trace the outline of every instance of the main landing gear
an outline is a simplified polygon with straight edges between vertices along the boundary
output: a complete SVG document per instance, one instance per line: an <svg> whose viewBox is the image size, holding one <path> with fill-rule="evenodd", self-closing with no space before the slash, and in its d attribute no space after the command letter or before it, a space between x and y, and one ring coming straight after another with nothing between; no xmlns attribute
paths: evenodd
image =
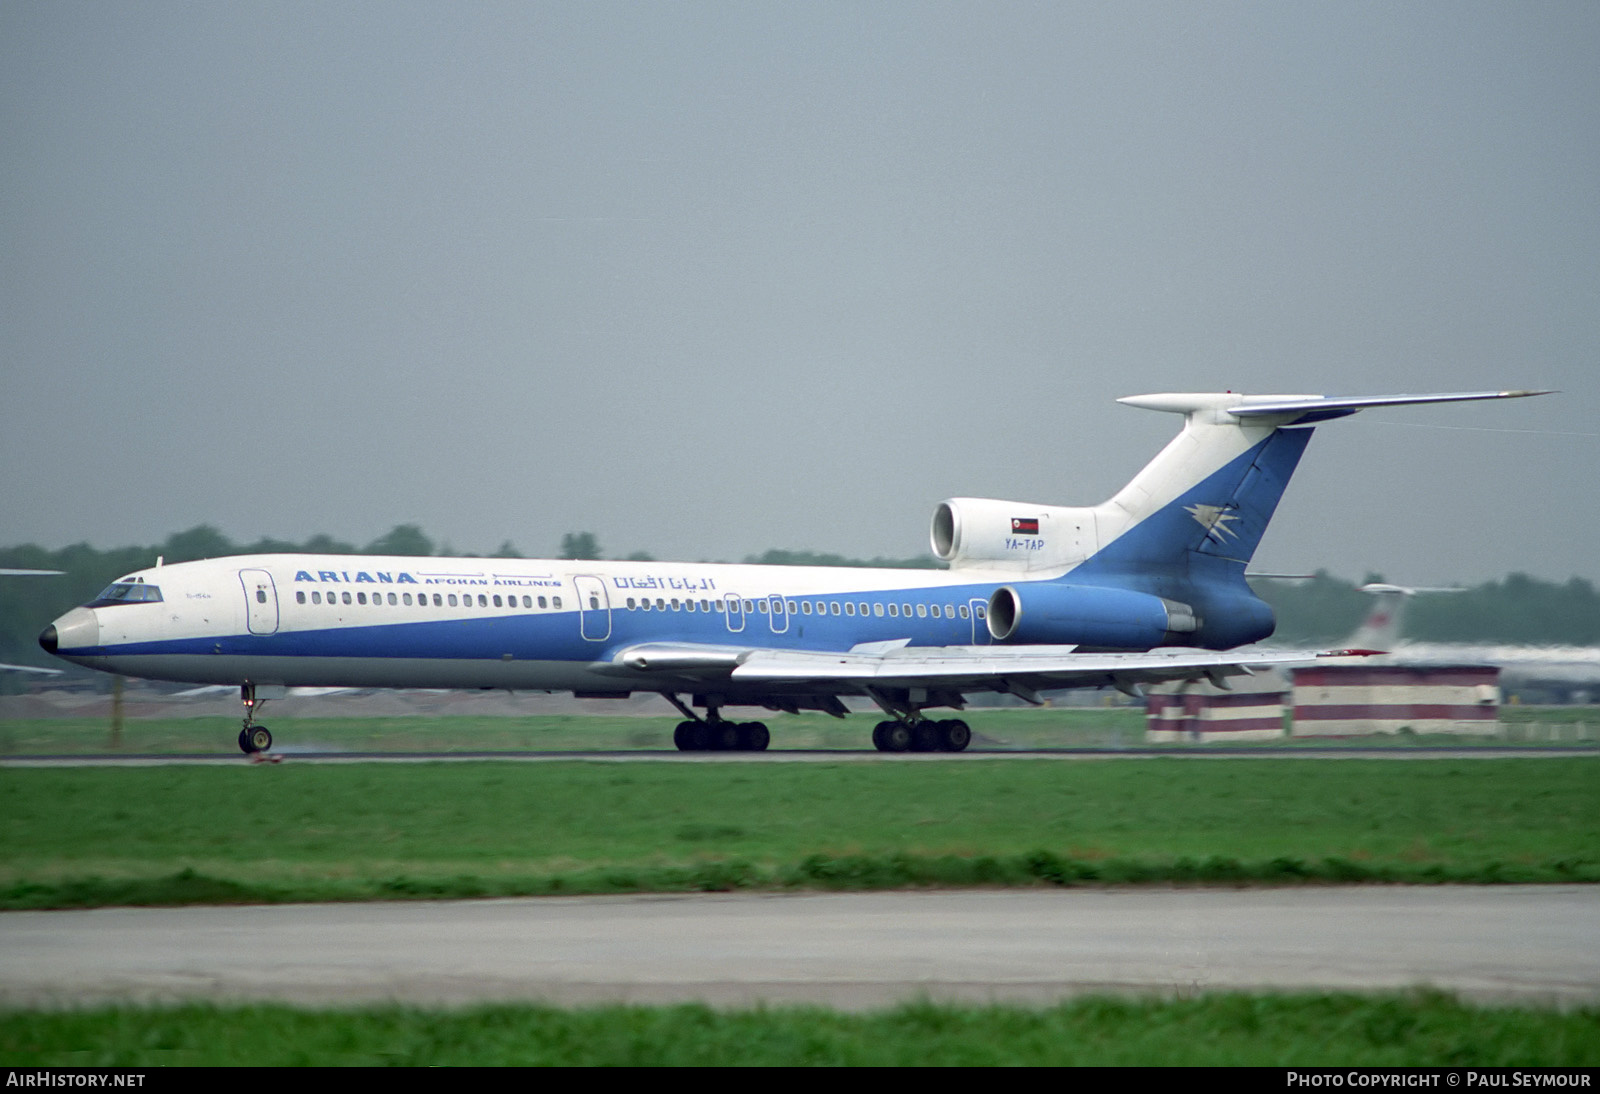
<svg viewBox="0 0 1600 1094"><path fill-rule="evenodd" d="M254 714L259 707L264 706L267 700L257 701L255 684L251 683L241 684L241 700L244 706L243 726L238 737L238 743L242 752L252 756L267 752L272 747L272 736L267 727L254 723Z"/></svg>
<svg viewBox="0 0 1600 1094"><path fill-rule="evenodd" d="M673 738L676 748L681 751L766 751L770 742L770 734L766 724L759 722L738 723L723 720L715 701L706 701L707 715L702 719L675 694L667 692L662 695L686 716L686 720L676 725Z"/></svg>
<svg viewBox="0 0 1600 1094"><path fill-rule="evenodd" d="M960 752L967 748L971 739L971 731L967 723L959 719L934 720L930 719L919 719L913 722L892 719L878 723L873 730L872 738L874 746L881 752Z"/></svg>
<svg viewBox="0 0 1600 1094"><path fill-rule="evenodd" d="M760 722L738 723L721 720L705 721L696 719L680 722L674 730L674 744L681 751L765 751L770 744L770 734L766 725Z"/></svg>

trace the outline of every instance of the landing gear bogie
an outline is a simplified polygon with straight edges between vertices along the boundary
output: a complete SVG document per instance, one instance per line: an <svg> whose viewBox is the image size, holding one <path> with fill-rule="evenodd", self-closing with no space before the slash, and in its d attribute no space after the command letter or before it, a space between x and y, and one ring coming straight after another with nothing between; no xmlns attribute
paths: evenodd
<svg viewBox="0 0 1600 1094"><path fill-rule="evenodd" d="M770 744L770 733L767 726L760 722L738 723L720 720L712 721L687 720L678 724L674 732L674 746L681 751L765 751Z"/></svg>
<svg viewBox="0 0 1600 1094"><path fill-rule="evenodd" d="M872 735L873 745L877 750L887 752L931 752L938 751L955 752L964 751L970 743L971 737L970 727L960 719L938 720L922 719L910 724L897 720L882 721L875 726Z"/></svg>

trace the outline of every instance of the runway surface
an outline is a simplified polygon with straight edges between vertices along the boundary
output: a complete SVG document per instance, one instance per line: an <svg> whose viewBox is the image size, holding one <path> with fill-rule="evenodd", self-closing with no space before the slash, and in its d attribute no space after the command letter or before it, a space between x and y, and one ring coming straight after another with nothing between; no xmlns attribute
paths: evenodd
<svg viewBox="0 0 1600 1094"><path fill-rule="evenodd" d="M382 752L335 752L288 748L251 758L236 752L200 753L159 753L19 754L0 757L0 768L131 766L229 766L283 763L345 764L358 763L510 762L723 763L927 763L1020 760L1096 761L1171 758L1198 760L1262 759L1432 760L1534 758L1600 758L1600 747L1586 745L1498 746L1396 746L1370 747L1338 745L1283 748L1210 746L1126 748L1072 748L1020 750L975 750L958 753L885 753L874 750L776 749L758 752L680 752L675 750Z"/></svg>
<svg viewBox="0 0 1600 1094"><path fill-rule="evenodd" d="M1430 985L1473 999L1567 1005L1600 1001L1600 886L1436 886L1275 889L1154 889L677 896L0 913L0 1005L55 1006L110 1000L273 1000L322 1005L395 1001L430 1005L524 999L560 1003L705 1001L717 1005L811 1002L858 1010L916 998L1040 1003L1096 991L1183 996L1217 990L1375 990Z"/></svg>

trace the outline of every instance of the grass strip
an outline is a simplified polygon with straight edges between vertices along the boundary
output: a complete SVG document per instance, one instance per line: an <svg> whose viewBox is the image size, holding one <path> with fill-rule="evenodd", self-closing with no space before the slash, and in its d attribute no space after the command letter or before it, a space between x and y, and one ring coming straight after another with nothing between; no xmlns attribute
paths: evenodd
<svg viewBox="0 0 1600 1094"><path fill-rule="evenodd" d="M1110 763L1000 761L950 764L524 764L307 765L0 770L0 906L11 908L697 891L1169 883L1198 884L1600 882L1600 762L1584 757L1514 760L1235 760L1213 765L1161 759Z"/></svg>
<svg viewBox="0 0 1600 1094"><path fill-rule="evenodd" d="M75 877L56 881L18 881L0 889L0 907L7 910L417 899L469 899L533 896L768 890L870 891L899 889L1164 884L1220 885L1351 884L1514 884L1600 882L1600 863L1557 860L1527 864L1489 863L1475 869L1452 869L1436 864L1424 866L1370 865L1333 857L1311 862L1290 858L1251 863L1224 856L1166 861L1112 860L1089 862L1039 850L1022 855L810 855L798 863L766 868L743 860L703 862L686 866L620 866L527 876L408 875L288 884L245 882L203 874L189 868L158 878Z"/></svg>
<svg viewBox="0 0 1600 1094"><path fill-rule="evenodd" d="M719 1010L700 1005L568 1009L533 1005L497 1005L447 1011L394 1006L353 1010L307 1010L271 1005L238 1006L106 1007L70 1011L0 1013L0 1066L281 1066L310 1065L855 1066L1134 1065L1592 1067L1600 1063L1600 1009L1565 1011L1468 1005L1447 994L1427 992L1368 996L1341 994L1254 995L1226 994L1179 1000L1092 997L1040 1008L946 1005L923 1001L875 1012L847 1013L809 1006Z"/></svg>

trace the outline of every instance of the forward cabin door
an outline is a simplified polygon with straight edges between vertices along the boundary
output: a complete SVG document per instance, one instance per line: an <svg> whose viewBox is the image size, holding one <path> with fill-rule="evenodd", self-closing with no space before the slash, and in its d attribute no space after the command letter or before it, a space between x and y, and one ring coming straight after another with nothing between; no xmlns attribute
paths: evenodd
<svg viewBox="0 0 1600 1094"><path fill-rule="evenodd" d="M238 572L246 600L248 629L250 634L267 635L275 633L279 624L279 613L276 589L271 575L266 570L246 569Z"/></svg>
<svg viewBox="0 0 1600 1094"><path fill-rule="evenodd" d="M608 594L604 583L599 577L581 575L574 578L579 605L581 634L584 639L592 641L601 641L610 637L612 622Z"/></svg>

